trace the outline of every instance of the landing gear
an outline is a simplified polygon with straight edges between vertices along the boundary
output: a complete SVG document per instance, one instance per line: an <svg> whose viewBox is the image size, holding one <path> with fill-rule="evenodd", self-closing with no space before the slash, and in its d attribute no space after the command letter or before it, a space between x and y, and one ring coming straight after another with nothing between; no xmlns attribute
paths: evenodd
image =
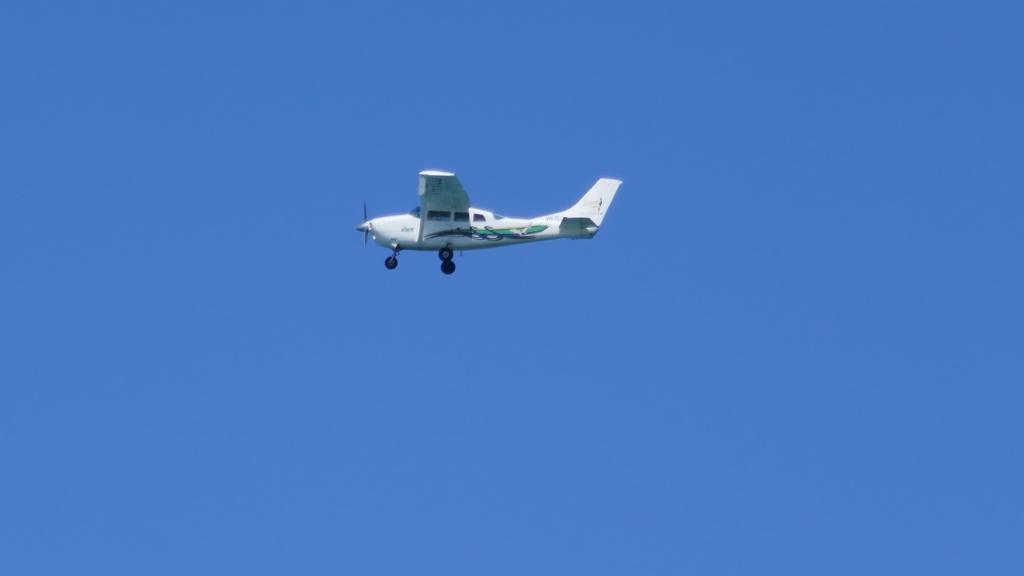
<svg viewBox="0 0 1024 576"><path fill-rule="evenodd" d="M398 264L397 256L400 250L400 249L396 241L393 240L391 246L394 253L385 260L385 265L387 269L392 270L396 268Z"/></svg>
<svg viewBox="0 0 1024 576"><path fill-rule="evenodd" d="M442 260L441 269L444 274L449 275L455 271L456 266L452 260L453 251L447 246L439 250L438 254L440 259Z"/></svg>

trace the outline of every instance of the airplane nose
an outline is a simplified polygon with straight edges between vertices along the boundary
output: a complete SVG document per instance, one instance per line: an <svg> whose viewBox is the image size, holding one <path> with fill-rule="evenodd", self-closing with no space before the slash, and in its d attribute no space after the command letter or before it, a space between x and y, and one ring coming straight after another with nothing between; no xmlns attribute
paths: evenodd
<svg viewBox="0 0 1024 576"><path fill-rule="evenodd" d="M366 232L370 229L370 225L369 221L366 221L357 226L356 229L357 230L361 232Z"/></svg>

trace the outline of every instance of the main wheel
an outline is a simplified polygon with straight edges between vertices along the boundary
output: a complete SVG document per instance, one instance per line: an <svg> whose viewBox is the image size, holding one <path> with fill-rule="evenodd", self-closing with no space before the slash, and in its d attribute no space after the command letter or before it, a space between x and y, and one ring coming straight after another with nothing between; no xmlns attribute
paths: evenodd
<svg viewBox="0 0 1024 576"><path fill-rule="evenodd" d="M449 275L455 271L456 267L453 261L449 260L444 260L441 265L441 269L444 274Z"/></svg>
<svg viewBox="0 0 1024 576"><path fill-rule="evenodd" d="M387 269L391 270L396 268L398 264L398 259L394 256L388 256L385 261L385 265Z"/></svg>
<svg viewBox="0 0 1024 576"><path fill-rule="evenodd" d="M442 261L449 261L453 258L453 253L451 249L446 247L438 251L439 256Z"/></svg>

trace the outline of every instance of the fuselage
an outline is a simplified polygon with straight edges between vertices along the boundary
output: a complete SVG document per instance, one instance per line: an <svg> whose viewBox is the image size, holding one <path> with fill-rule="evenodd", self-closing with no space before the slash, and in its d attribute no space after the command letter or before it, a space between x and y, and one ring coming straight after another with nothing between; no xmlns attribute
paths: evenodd
<svg viewBox="0 0 1024 576"><path fill-rule="evenodd" d="M531 218L511 218L473 207L467 212L430 211L424 216L417 207L409 213L378 217L368 221L370 233L374 241L381 246L403 250L437 250L447 247L453 250L470 250L506 246L515 244L562 238L592 236L596 229L582 234L578 230L568 234L559 226L563 219L560 213Z"/></svg>

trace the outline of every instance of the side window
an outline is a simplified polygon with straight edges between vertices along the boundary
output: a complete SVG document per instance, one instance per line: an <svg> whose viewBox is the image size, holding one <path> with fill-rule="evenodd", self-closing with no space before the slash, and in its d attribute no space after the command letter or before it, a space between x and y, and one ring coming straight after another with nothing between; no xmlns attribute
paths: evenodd
<svg viewBox="0 0 1024 576"><path fill-rule="evenodd" d="M484 215L479 213L475 213L474 215L473 213L473 221L476 222L484 222L487 220L486 219Z"/></svg>
<svg viewBox="0 0 1024 576"><path fill-rule="evenodd" d="M469 212L454 212L454 221L459 222L469 222Z"/></svg>
<svg viewBox="0 0 1024 576"><path fill-rule="evenodd" d="M451 213L446 211L440 211L430 210L428 212L427 219L433 221L449 221L451 217Z"/></svg>

